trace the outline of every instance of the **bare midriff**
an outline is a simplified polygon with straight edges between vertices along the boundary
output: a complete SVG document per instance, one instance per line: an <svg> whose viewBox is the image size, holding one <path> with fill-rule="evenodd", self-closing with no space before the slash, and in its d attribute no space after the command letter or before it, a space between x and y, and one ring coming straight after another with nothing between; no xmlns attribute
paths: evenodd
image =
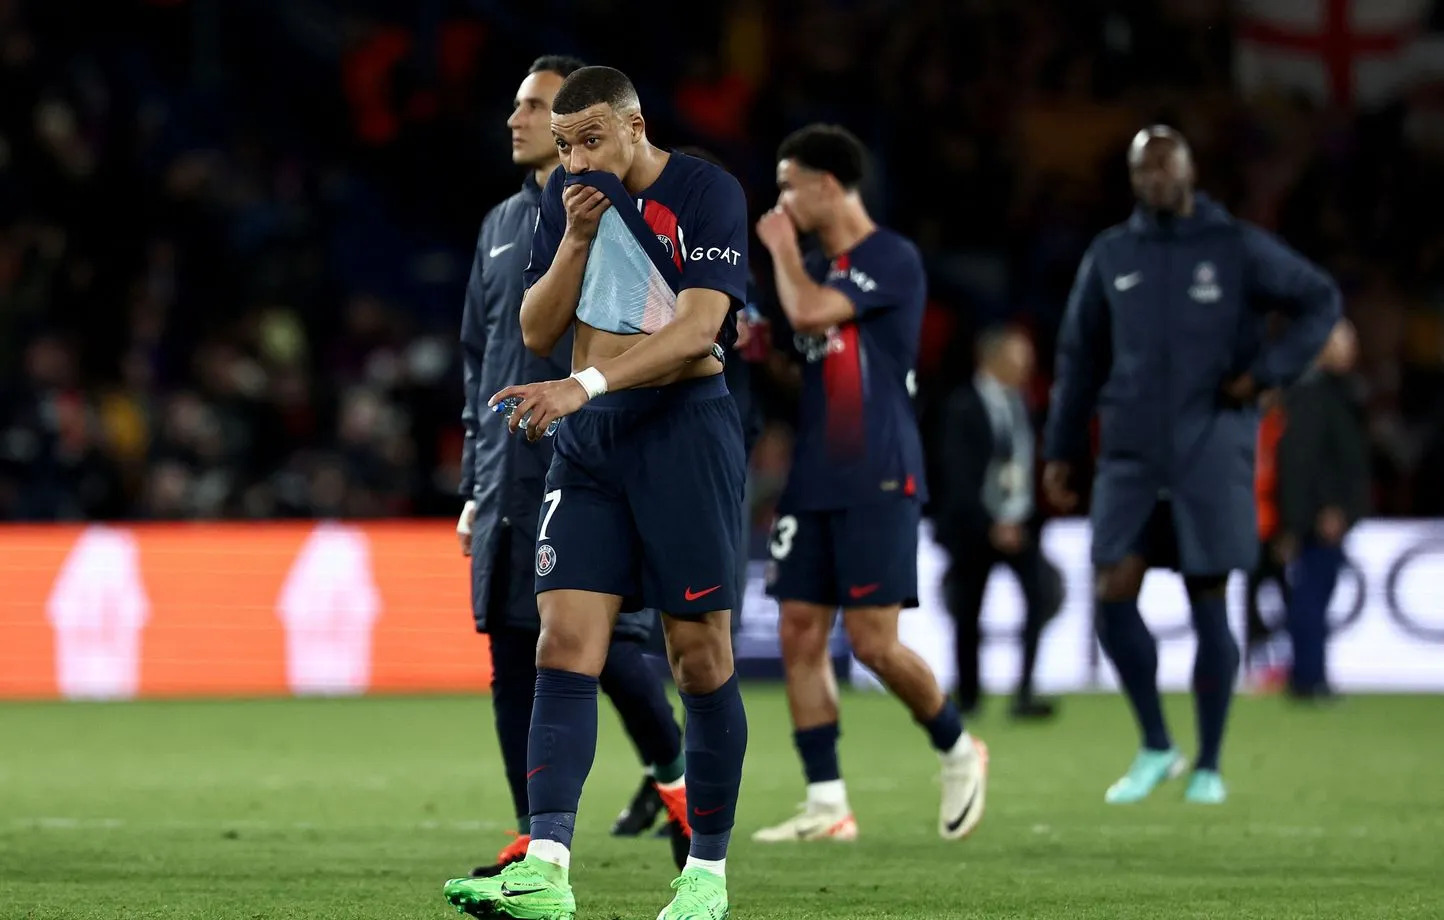
<svg viewBox="0 0 1444 920"><path fill-rule="evenodd" d="M622 334L607 332L578 321L575 324L575 335L572 362L574 371L601 364L626 352L646 338L646 334ZM660 386L680 381L715 375L722 372L722 364L714 357L708 356L688 364L678 371L648 383L652 386Z"/></svg>

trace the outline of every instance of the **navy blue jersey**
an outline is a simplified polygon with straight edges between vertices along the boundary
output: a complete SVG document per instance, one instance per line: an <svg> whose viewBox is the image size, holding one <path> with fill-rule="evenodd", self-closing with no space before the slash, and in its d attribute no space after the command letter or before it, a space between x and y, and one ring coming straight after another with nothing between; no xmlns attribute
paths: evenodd
<svg viewBox="0 0 1444 920"><path fill-rule="evenodd" d="M745 196L737 180L721 168L697 158L673 152L658 178L634 200L636 208L681 278L675 285L662 285L659 277L642 296L631 298L600 297L579 305L578 319L604 331L628 334L654 332L672 318L676 295L689 288L704 288L728 294L734 311L745 303L747 283L747 208ZM561 195L568 178L562 169L553 172L542 195L525 282L530 288L552 264L567 224Z"/></svg>
<svg viewBox="0 0 1444 920"><path fill-rule="evenodd" d="M811 278L847 296L855 308L855 317L817 336L797 336L796 344L805 362L797 438L789 481L778 507L782 511L821 510L851 507L901 495L927 499L922 450L912 399L927 283L918 250L907 238L881 227L848 251L829 261L819 253L805 260Z"/></svg>

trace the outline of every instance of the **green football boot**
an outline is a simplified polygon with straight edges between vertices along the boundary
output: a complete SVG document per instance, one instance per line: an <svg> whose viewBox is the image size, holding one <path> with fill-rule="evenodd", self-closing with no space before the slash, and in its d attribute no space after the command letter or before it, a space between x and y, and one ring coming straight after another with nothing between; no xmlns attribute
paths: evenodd
<svg viewBox="0 0 1444 920"><path fill-rule="evenodd" d="M677 893L671 902L658 915L657 920L728 920L730 912L725 880L722 876L697 867L686 868L671 886Z"/></svg>
<svg viewBox="0 0 1444 920"><path fill-rule="evenodd" d="M514 918L518 920L574 920L576 908L574 896L560 869L529 857L508 866L495 876L487 878L459 878L448 881L444 887L444 896L458 911L479 918Z"/></svg>

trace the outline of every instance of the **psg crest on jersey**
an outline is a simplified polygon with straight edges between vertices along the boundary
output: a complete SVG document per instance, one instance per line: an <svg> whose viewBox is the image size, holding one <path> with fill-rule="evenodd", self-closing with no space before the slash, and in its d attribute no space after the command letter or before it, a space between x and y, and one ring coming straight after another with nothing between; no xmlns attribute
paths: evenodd
<svg viewBox="0 0 1444 920"><path fill-rule="evenodd" d="M537 548L535 568L537 576L544 576L548 574L554 569L557 557L555 549L549 544L544 543Z"/></svg>

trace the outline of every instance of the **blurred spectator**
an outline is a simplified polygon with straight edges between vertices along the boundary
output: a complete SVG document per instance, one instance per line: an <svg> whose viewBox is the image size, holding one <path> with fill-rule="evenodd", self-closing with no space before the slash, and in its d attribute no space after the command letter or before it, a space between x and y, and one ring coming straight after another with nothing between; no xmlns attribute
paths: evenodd
<svg viewBox="0 0 1444 920"><path fill-rule="evenodd" d="M1346 321L1337 325L1314 369L1287 393L1284 408L1284 428L1278 444L1278 500L1284 557L1289 559L1290 590L1287 623L1294 653L1288 689L1295 698L1314 700L1331 697L1326 668L1327 612L1344 559L1343 541L1349 529L1367 512L1369 477L1365 432L1350 375L1357 351L1354 329Z"/></svg>
<svg viewBox="0 0 1444 920"><path fill-rule="evenodd" d="M935 502L936 536L950 557L944 584L947 606L955 622L959 709L966 714L976 713L981 703L981 620L985 591L993 569L1002 564L1014 573L1025 601L1020 674L1010 712L1017 718L1047 718L1055 714L1054 702L1035 696L1033 679L1042 631L1063 603L1060 575L1041 549L1039 532L1043 517L1033 491L1037 434L1024 394L1033 374L1035 359L1032 342L1016 328L988 329L979 337L978 370L973 381L958 388L947 401L941 435L940 476L931 484Z"/></svg>

